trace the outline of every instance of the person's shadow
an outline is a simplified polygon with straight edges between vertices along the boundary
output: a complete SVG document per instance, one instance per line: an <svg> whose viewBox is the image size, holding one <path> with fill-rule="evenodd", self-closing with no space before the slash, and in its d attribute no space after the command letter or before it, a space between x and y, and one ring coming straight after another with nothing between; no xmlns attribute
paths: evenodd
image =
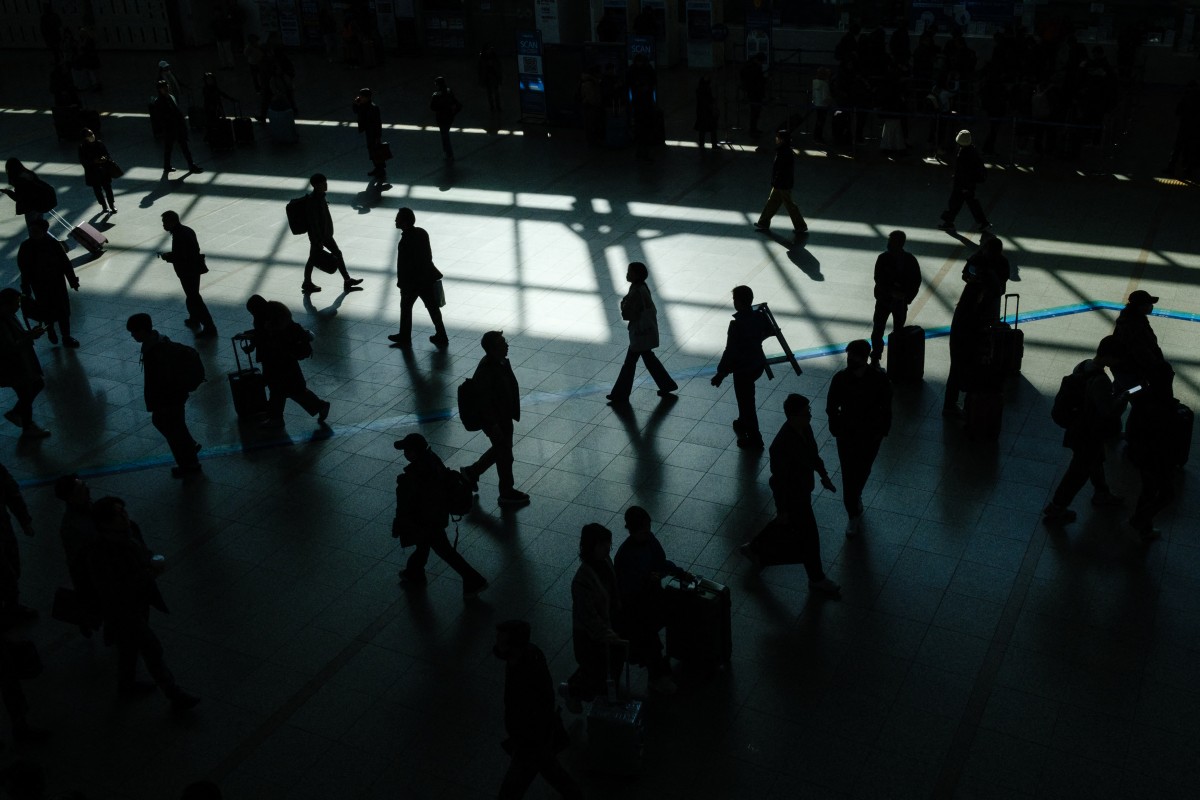
<svg viewBox="0 0 1200 800"><path fill-rule="evenodd" d="M140 208L147 209L152 207L156 201L170 194L172 189L172 182L168 180L164 179L152 185L153 187L142 199L139 203Z"/></svg>
<svg viewBox="0 0 1200 800"><path fill-rule="evenodd" d="M820 263L815 256L801 245L788 250L788 258L794 264L799 267L804 274L814 281L824 281L825 279L821 271Z"/></svg>
<svg viewBox="0 0 1200 800"><path fill-rule="evenodd" d="M342 290L327 307L319 309L312 303L312 293L304 293L302 302L306 312L320 320L327 320L336 317L341 304L349 293L347 290Z"/></svg>
<svg viewBox="0 0 1200 800"><path fill-rule="evenodd" d="M678 400L678 395L669 394L662 397L652 412L644 428L639 428L632 405L614 405L611 409L621 422L629 436L630 442L636 453L636 466L631 483L641 491L652 492L658 491L662 484L662 473L663 467L657 455L657 430L662 424L670 410Z"/></svg>
<svg viewBox="0 0 1200 800"><path fill-rule="evenodd" d="M382 201L382 192L392 189L392 185L388 182L373 178L365 189L357 194L354 201L351 205L360 215L367 214Z"/></svg>

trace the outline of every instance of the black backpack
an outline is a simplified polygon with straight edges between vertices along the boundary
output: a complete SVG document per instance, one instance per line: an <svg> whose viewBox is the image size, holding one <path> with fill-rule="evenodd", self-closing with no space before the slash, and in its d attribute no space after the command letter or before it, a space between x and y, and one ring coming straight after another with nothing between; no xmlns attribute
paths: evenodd
<svg viewBox="0 0 1200 800"><path fill-rule="evenodd" d="M172 346L171 359L173 380L178 388L189 394L197 389L206 379L204 365L196 349L177 342L168 342Z"/></svg>
<svg viewBox="0 0 1200 800"><path fill-rule="evenodd" d="M288 202L286 206L286 213L290 230L293 235L301 235L309 233L308 194Z"/></svg>
<svg viewBox="0 0 1200 800"><path fill-rule="evenodd" d="M1083 420L1085 412L1087 386L1093 375L1082 371L1072 373L1063 377L1052 407L1051 414L1052 420L1059 426L1065 429L1071 428Z"/></svg>
<svg viewBox="0 0 1200 800"><path fill-rule="evenodd" d="M473 378L467 378L460 385L457 392L459 417L467 431L480 431L483 427L484 409L486 405L486 399L483 395L484 390L481 384Z"/></svg>
<svg viewBox="0 0 1200 800"><path fill-rule="evenodd" d="M473 494L470 482L462 472L458 470L445 469L443 476L443 483L444 498L449 514L454 517L461 518L470 512L473 504Z"/></svg>

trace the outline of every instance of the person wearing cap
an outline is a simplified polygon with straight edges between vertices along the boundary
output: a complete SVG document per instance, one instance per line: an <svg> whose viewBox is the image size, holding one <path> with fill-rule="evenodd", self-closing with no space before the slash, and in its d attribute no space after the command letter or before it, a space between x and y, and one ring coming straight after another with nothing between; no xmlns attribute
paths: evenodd
<svg viewBox="0 0 1200 800"><path fill-rule="evenodd" d="M163 145L163 167L162 180L166 180L169 174L176 171L171 162L174 147L177 141L181 151L187 161L189 173L200 173L204 170L195 163L188 145L188 125L184 115L171 91L168 81L160 80L157 85L157 95L150 108L150 113L162 133Z"/></svg>
<svg viewBox="0 0 1200 800"><path fill-rule="evenodd" d="M60 242L48 234L49 222L38 218L29 227L30 237L19 246L17 258L22 294L35 298L39 312L36 316L45 326L48 340L53 344L59 343L54 324L61 330L64 346L77 349L81 344L71 336L71 313L68 286L75 291L79 290L80 282Z"/></svg>
<svg viewBox="0 0 1200 800"><path fill-rule="evenodd" d="M991 225L976 195L976 187L986 179L986 168L982 158L974 144L970 130L962 130L955 136L955 141L958 146L958 152L954 170L952 187L946 210L941 214L942 223L938 226L940 230L955 231L955 219L965 202L975 220L977 232L987 230Z"/></svg>
<svg viewBox="0 0 1200 800"><path fill-rule="evenodd" d="M904 328L907 318L908 307L920 290L921 278L920 266L916 258L905 250L906 235L903 231L897 230L889 233L887 249L877 257L874 269L874 291L875 306L872 321L870 360L874 365L880 362L884 346L884 329L890 316L893 323L893 332L898 332Z"/></svg>
<svg viewBox="0 0 1200 800"><path fill-rule="evenodd" d="M761 342L775 333L766 314L755 311L753 307L754 292L749 286L741 285L732 289L732 300L735 312L727 330L727 341L711 385L719 387L727 375L732 375L736 402L739 414L732 424L737 437L738 448L760 451L764 446L759 427L756 402L756 382L766 369L767 363Z"/></svg>
<svg viewBox="0 0 1200 800"><path fill-rule="evenodd" d="M776 132L775 140L776 152L772 168L771 188L765 205L754 227L758 232L767 233L770 227L770 222L782 204L787 210L793 225L795 238L797 241L808 232L808 226L792 196L794 184L794 155L790 142L790 132L784 128Z"/></svg>
<svg viewBox="0 0 1200 800"><path fill-rule="evenodd" d="M402 232L397 247L397 286L401 292L401 314L399 332L388 336L395 347L411 348L412 311L416 301L421 300L434 324L435 332L428 340L439 347L445 347L449 342L439 303L438 283L443 277L433 262L429 237L426 230L415 225L415 214L408 206L398 210L394 226Z"/></svg>
<svg viewBox="0 0 1200 800"><path fill-rule="evenodd" d="M316 172L310 179L312 190L307 197L306 208L308 219L308 227L307 234L310 246L309 256L305 264L302 291L305 295L321 291L321 287L312 282L313 269L319 259L333 258L343 280L343 287L346 292L360 290L363 279L350 278L343 255L334 238L334 226L327 199L328 181L325 175Z"/></svg>
<svg viewBox="0 0 1200 800"><path fill-rule="evenodd" d="M1049 504L1043 511L1044 521L1049 525L1062 525L1074 521L1078 515L1068 506L1089 479L1094 489L1091 505L1103 508L1119 506L1124 501L1110 490L1104 468L1106 439L1120 430L1121 418L1129 396L1128 391L1116 391L1105 370L1117 367L1121 360L1119 343L1111 334L1100 341L1094 357L1076 365L1071 374L1082 384L1082 404L1064 432L1063 446L1072 451L1071 460Z"/></svg>
<svg viewBox="0 0 1200 800"><path fill-rule="evenodd" d="M473 491L478 491L478 478L492 466L496 467L499 483L498 504L503 507L517 507L530 504L530 495L515 489L513 448L514 422L520 420L520 393L517 381L508 358L509 346L501 331L488 331L482 336L481 343L485 353L472 378L480 385L480 396L486 398L484 407L479 410L483 420L482 430L489 440L490 446L475 463L461 470L471 483Z"/></svg>
<svg viewBox="0 0 1200 800"><path fill-rule="evenodd" d="M183 96L183 91L189 87L181 82L173 72L170 64L165 60L158 61L158 82L167 82L169 94L177 101Z"/></svg>
<svg viewBox="0 0 1200 800"><path fill-rule="evenodd" d="M395 449L402 450L409 463L397 478L397 511L393 526L393 537L411 538L415 545L414 551L399 574L401 582L410 586L424 586L427 582L425 568L431 549L458 574L463 582L463 596L465 600L475 599L488 585L487 580L473 568L449 541L445 531L449 521L449 513L446 480L447 469L422 435L413 433L394 443Z"/></svg>
<svg viewBox="0 0 1200 800"><path fill-rule="evenodd" d="M455 118L462 109L462 105L448 86L445 77L439 76L434 78L434 91L430 104L430 109L435 115L435 120L440 132L441 142L445 158L449 162L453 162L455 158L449 132Z"/></svg>
<svg viewBox="0 0 1200 800"><path fill-rule="evenodd" d="M870 366L871 345L866 340L854 340L847 345L847 367L833 376L828 394L826 408L830 433L835 437L842 475L843 500L848 516L845 534L852 537L858 533L864 511L862 493L883 439L889 434L892 417L892 391L890 382L883 372Z"/></svg>
<svg viewBox="0 0 1200 800"><path fill-rule="evenodd" d="M357 118L358 129L364 136L369 157L374 167L367 175L378 179L379 183L387 182L386 161L382 156L381 148L382 138L382 122L380 109L373 101L372 89L363 87L354 98L352 108Z"/></svg>
<svg viewBox="0 0 1200 800"><path fill-rule="evenodd" d="M647 666L651 690L665 694L675 693L677 687L672 678L669 660L663 655L663 646L659 633L666 623L663 601L662 577L671 575L689 583L693 576L667 559L664 548L652 531L652 519L646 509L635 505L625 510L624 521L629 535L618 549L614 559L616 582L622 612L617 625L618 632L630 642L632 661Z"/></svg>
<svg viewBox="0 0 1200 800"><path fill-rule="evenodd" d="M574 800L583 798L582 790L560 763L557 754L571 743L557 709L552 678L543 651L531 642L530 624L523 620L507 620L496 625L493 655L505 663L504 704L504 721L507 738L501 745L512 758L498 794L499 800L517 800L523 797L538 774L562 797Z"/></svg>
<svg viewBox="0 0 1200 800"><path fill-rule="evenodd" d="M1117 386L1122 389L1137 385L1147 385L1153 387L1153 391L1171 396L1174 371L1165 358L1148 318L1160 299L1146 291L1138 289L1130 294L1126 305L1119 314L1114 327L1113 335L1120 347L1121 366L1114 374ZM1135 404L1144 399L1135 396L1132 400Z"/></svg>
<svg viewBox="0 0 1200 800"><path fill-rule="evenodd" d="M820 455L811 426L812 415L810 401L804 396L794 393L788 395L783 404L785 419L770 448L770 486L776 508L776 518L758 535L738 548L739 553L746 557L756 569L774 565L803 563L809 582L809 589L828 597L838 597L841 587L826 576L821 563L819 530L812 506L811 495L815 488L814 473L820 476L821 487L831 492L837 492Z"/></svg>

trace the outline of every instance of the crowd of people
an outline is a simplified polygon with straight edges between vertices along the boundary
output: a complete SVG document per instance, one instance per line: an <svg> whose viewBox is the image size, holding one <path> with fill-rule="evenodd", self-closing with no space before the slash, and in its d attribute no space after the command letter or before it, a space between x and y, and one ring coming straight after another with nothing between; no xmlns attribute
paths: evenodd
<svg viewBox="0 0 1200 800"><path fill-rule="evenodd" d="M814 596L836 599L841 589L825 572L811 496L818 485L843 497L848 538L864 530L863 491L892 420L892 382L884 368L886 322L900 333L923 278L902 231L893 231L875 262L871 334L846 346L846 366L833 377L825 407L840 466L840 488L819 452L809 399L793 392L783 401L784 422L767 447L759 426L755 386L768 367L762 343L778 331L745 284L732 288L733 315L711 384L731 379L739 415L731 422L737 446L751 455L767 449L775 519L738 549L756 569L801 563ZM1123 434L1141 477L1141 491L1129 521L1137 541L1149 543L1159 536L1153 518L1173 500L1173 470L1186 460L1171 367L1148 321L1158 298L1139 289L1131 293L1113 331L1065 380L1054 410L1072 460L1043 515L1047 525L1062 526L1077 519L1069 505L1089 479L1095 488L1092 505L1109 509L1125 504L1107 484L1103 461L1127 406L1132 407ZM189 713L201 700L177 684L150 624L150 611L168 608L155 580L167 564L149 548L122 498L92 498L86 481L71 473L56 480L53 492L63 503L62 538L80 635L102 634L117 653L117 692L125 698L160 690L174 713ZM572 712L608 693L627 662L646 667L651 691L668 694L676 689L660 633L669 620L663 606L663 578L689 583L696 578L669 559L647 510L634 504L623 511L628 536L612 557L613 531L591 522L580 530L579 565L571 584L574 671L558 689ZM397 506L391 534L413 550L398 578L410 592L425 586L429 553L440 556L461 578L463 599L471 602L488 588L488 579L468 563L447 535L450 518L474 507L481 477L495 466L500 508L520 509L534 500L515 485L513 448L522 395L502 330L481 335L482 357L459 401L462 422L485 435L490 446L473 462L451 469L418 432L394 442L408 463L396 481ZM8 160L7 178L30 235L17 252L22 289L0 289L0 385L13 388L17 403L4 416L32 439L51 435L34 421L34 402L45 386L35 344L41 337L74 349L68 292L81 286L58 242L49 235L41 180L16 159ZM940 227L952 231L959 208L966 203L985 239L965 265L949 338L951 365L943 408L945 418L963 417L958 398L994 381L998 362L990 357L1011 269L974 193L984 165L965 129L954 138L959 148L951 195ZM579 786L557 760L566 734L557 715L553 679L527 622L512 619L497 626L494 654L506 664L505 719L511 763L499 796L520 797L539 773L565 797L580 797ZM188 430L185 405L206 377L197 350L159 334L149 314L134 313L125 328L140 348L146 410L172 452L172 475L190 486L201 471L201 447ZM253 326L238 337L261 366L269 395L258 425L279 428L289 398L324 426L332 405L307 388L301 363L312 355L312 338L284 303L254 295L245 304ZM885 48L881 30L861 37L853 30L839 48L840 69L833 81L835 102L858 103L869 76L898 71L878 94L882 106L904 75L951 85L975 67L964 42L956 36L939 55L924 37L911 54L901 36ZM628 291L618 304L629 335L628 352L607 398L615 413L627 413L638 360L646 365L662 403L673 403L678 385L658 356L658 320L646 263L634 261L627 268ZM429 342L442 349L451 343L440 311L444 299L429 237L409 207L395 215L401 316L393 347L412 348L412 308L420 299L435 327ZM15 480L0 466L0 620L9 626L29 624L37 613L19 600L20 557L11 518L30 536L34 525ZM334 238L326 175L314 174L296 220L311 245L300 288L305 296L320 291L312 271L340 272L345 292L359 289ZM159 256L173 266L181 285L189 326L200 341L218 334L200 290L207 265L195 231L170 209L160 216L172 245ZM1020 104L1029 80L1051 75L1057 56L1020 36L999 36L986 78L1007 85L1005 101ZM794 198L791 131L778 130L769 197L755 227L765 233L781 205L787 208L797 239L808 231ZM195 172L175 81L167 64L157 80L153 114L164 137L164 178L176 143ZM85 180L105 212L115 213L111 157L96 132L88 129L78 149ZM30 724L10 641L2 641L0 682L17 741L37 742L45 733ZM363 88L353 101L375 179L387 181L381 118L369 88ZM1085 115L1100 109L1104 71L1099 63L1068 73L1073 107ZM431 100L447 161L455 159L448 130L461 104L439 77ZM490 64L494 51L481 58L480 75L493 109L500 109ZM268 71L258 60L256 81L286 73L279 58ZM223 93L207 78L205 91L218 113ZM154 682L137 681L139 658ZM702 83L697 102L711 103L711 92ZM291 91L277 81L265 98ZM1069 42L1067 64L1078 54Z"/></svg>

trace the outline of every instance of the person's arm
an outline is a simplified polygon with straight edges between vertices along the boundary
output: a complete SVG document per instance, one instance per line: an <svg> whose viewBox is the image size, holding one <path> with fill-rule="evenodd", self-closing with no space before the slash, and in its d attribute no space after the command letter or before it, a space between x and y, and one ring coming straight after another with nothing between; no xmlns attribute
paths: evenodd
<svg viewBox="0 0 1200 800"><path fill-rule="evenodd" d="M7 468L0 465L0 495L3 499L3 503L18 521L26 535L33 536L32 518L17 483Z"/></svg>
<svg viewBox="0 0 1200 800"><path fill-rule="evenodd" d="M613 642L621 640L619 635L613 630L608 612L608 603L603 591L594 584L599 580L594 581L578 573L572 584L572 596L575 615L587 636L595 642Z"/></svg>
<svg viewBox="0 0 1200 800"><path fill-rule="evenodd" d="M727 375L730 374L736 365L734 361L736 357L733 352L734 348L735 328L736 320L730 322L727 334L727 340L725 348L719 361L716 373L711 380L712 386L719 386Z"/></svg>
<svg viewBox="0 0 1200 800"><path fill-rule="evenodd" d="M905 253L904 265L905 263L903 278L906 303L911 303L916 297L920 290L921 282L921 273L918 260L911 254Z"/></svg>
<svg viewBox="0 0 1200 800"><path fill-rule="evenodd" d="M841 408L843 391L842 386L842 375L839 371L832 379L827 397L826 411L830 433L836 438L841 432L842 415Z"/></svg>

